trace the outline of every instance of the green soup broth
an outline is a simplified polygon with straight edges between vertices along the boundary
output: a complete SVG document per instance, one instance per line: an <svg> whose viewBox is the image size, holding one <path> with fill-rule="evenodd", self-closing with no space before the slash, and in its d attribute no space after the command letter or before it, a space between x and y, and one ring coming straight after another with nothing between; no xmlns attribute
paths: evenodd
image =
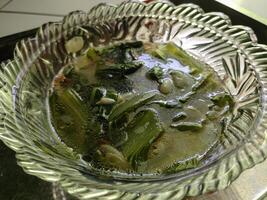
<svg viewBox="0 0 267 200"><path fill-rule="evenodd" d="M231 115L232 99L215 73L210 67L192 57L172 43L164 44L158 44L134 42L101 47L89 48L86 54L79 57L70 65L63 68L55 78L53 82L52 94L50 96L50 107L52 123L58 135L64 143L85 157L87 161L97 168L139 173L173 173L183 170L197 167L209 152L218 144L223 133L223 121Z"/></svg>

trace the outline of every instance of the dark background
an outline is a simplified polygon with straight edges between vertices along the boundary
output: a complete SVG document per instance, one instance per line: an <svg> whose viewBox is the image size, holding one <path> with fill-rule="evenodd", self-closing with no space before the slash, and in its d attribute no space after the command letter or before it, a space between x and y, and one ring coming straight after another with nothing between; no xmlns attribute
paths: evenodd
<svg viewBox="0 0 267 200"><path fill-rule="evenodd" d="M41 180L33 176L25 174L21 168L16 164L15 153L11 150L9 150L0 140L0 200L52 200L56 199L60 200L64 198L62 198L62 192L59 187L47 182ZM238 25L245 25L251 27L256 33L258 37L259 42L262 43L267 44L267 26L264 25L225 6L216 2L213 0L173 0L172 2L176 4L185 3L193 3L197 4L204 9L205 12L216 11L222 12L228 15L232 19L232 23ZM8 59L12 59L13 55L13 52L16 42L25 37L30 37L34 35L37 29L33 29L28 31L1 38L0 39L0 62ZM66 194L63 194L68 199L75 199Z"/></svg>

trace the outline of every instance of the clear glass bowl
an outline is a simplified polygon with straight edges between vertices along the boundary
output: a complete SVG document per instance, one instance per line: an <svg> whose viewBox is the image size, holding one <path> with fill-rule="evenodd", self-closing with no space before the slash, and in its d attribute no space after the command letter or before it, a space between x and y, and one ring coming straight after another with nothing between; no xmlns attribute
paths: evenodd
<svg viewBox="0 0 267 200"><path fill-rule="evenodd" d="M25 39L18 43L15 50L14 60L2 64L0 70L0 103L1 107L0 118L0 139L8 146L15 151L18 163L26 172L47 181L59 183L65 190L81 199L173 199L181 199L186 196L193 196L225 188L245 170L264 160L267 153L267 116L266 112L267 78L267 46L257 44L257 39L250 27L232 26L229 18L221 13L205 13L198 6L191 4L175 5L159 2L147 4L135 2L129 2L116 6L100 4L87 13L80 11L73 12L64 18L62 22L44 24L34 38ZM77 154L60 141L50 122L48 104L48 94L52 79L62 67L69 63L77 56L85 51L88 47L135 40L146 41L157 43L173 42L195 57L211 66L221 79L235 99L234 116L228 125L221 142L202 166L195 169L187 170L172 175L134 174L127 174L109 171L99 171L81 159L81 155ZM75 36L82 36L86 42L84 48L76 54L68 55L64 47L65 41Z"/></svg>

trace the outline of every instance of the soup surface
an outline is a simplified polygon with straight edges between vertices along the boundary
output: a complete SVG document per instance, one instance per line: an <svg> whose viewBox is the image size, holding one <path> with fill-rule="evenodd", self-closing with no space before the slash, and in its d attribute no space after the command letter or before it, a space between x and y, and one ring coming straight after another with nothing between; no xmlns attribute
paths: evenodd
<svg viewBox="0 0 267 200"><path fill-rule="evenodd" d="M84 155L84 159L97 168L117 170L126 172L149 173L173 173L178 171L197 167L205 157L220 141L227 120L231 113L233 101L214 71L209 67L190 56L173 43L163 44L157 44L137 42L117 44L112 46L89 48L85 54L75 59L72 65L65 66L54 79L50 97L50 110L52 123L59 136L65 144L72 148L78 153Z"/></svg>

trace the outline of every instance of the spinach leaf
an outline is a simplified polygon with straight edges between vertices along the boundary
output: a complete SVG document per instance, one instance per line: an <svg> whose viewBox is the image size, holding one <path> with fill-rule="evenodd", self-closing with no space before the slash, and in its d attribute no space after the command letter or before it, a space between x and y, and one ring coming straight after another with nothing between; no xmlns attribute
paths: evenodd
<svg viewBox="0 0 267 200"><path fill-rule="evenodd" d="M86 153L97 145L97 137L100 131L100 125L95 118L92 113L88 111L86 106L79 96L74 90L70 89L61 89L55 91L50 97L50 106L51 112L52 122L56 129L59 135L66 144L74 149L79 153Z"/></svg>
<svg viewBox="0 0 267 200"><path fill-rule="evenodd" d="M142 151L144 149L148 148L151 143L156 139L163 130L162 126L161 126L157 111L153 109L147 109L141 111L135 115L133 119L126 128L125 131L128 135L128 139L121 147L122 152L124 155L129 161L132 164L137 161L138 157Z"/></svg>
<svg viewBox="0 0 267 200"><path fill-rule="evenodd" d="M117 119L118 119L124 114L132 111L154 99L158 94L159 96L159 92L155 90L140 94L137 94L131 98L119 104L115 105L111 111L109 116L108 119L111 122Z"/></svg>

